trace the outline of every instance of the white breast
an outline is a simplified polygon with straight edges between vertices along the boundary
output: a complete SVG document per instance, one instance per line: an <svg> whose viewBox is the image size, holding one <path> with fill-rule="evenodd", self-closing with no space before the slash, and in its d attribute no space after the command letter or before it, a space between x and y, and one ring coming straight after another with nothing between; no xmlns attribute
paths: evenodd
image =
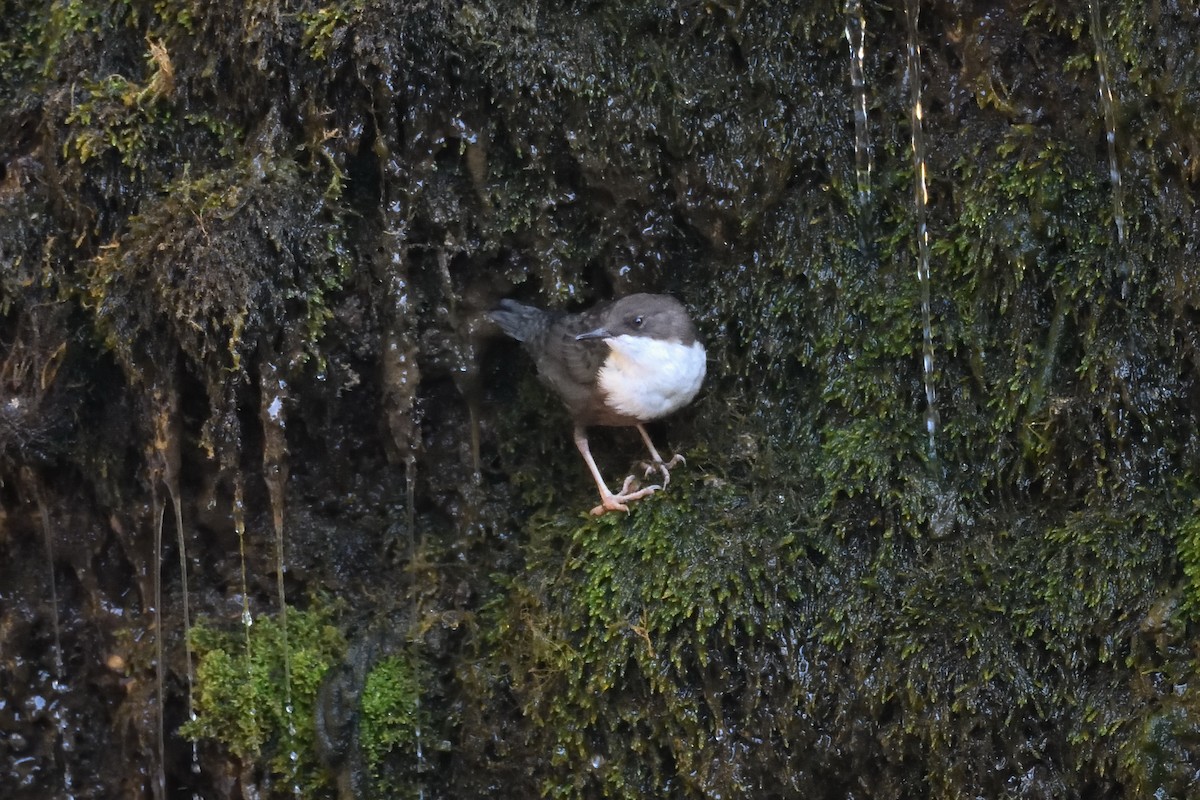
<svg viewBox="0 0 1200 800"><path fill-rule="evenodd" d="M699 390L706 372L706 353L699 341L689 345L642 336L623 335L604 340L610 345L610 353L598 375L599 386L606 395L607 405L616 411L645 422L667 415L691 402Z"/></svg>

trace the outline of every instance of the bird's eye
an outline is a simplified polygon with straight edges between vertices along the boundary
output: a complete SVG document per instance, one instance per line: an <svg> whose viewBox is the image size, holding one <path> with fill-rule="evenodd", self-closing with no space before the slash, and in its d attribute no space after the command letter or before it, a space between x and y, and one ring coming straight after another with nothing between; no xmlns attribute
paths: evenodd
<svg viewBox="0 0 1200 800"><path fill-rule="evenodd" d="M631 322L634 327L637 328L642 326L644 321L643 317L639 315L634 317Z"/></svg>

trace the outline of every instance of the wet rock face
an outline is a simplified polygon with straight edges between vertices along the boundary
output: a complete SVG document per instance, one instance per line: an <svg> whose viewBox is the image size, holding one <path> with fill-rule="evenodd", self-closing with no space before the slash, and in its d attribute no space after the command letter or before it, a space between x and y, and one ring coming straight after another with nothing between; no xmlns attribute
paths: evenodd
<svg viewBox="0 0 1200 800"><path fill-rule="evenodd" d="M1195 618L1200 609L1196 410L1200 405L1197 19L1171 4L741 4L633 2L566 6L355 1L336 4L10 4L0 36L0 478L0 781L15 798L138 796L375 796L1135 797L1186 794L1196 767ZM592 487L578 466L567 417L483 316L503 296L571 310L633 291L671 292L690 308L710 353L708 383L696 402L653 433L688 463L627 519L580 520ZM593 430L590 444L605 473L626 468L638 444L623 431Z"/></svg>

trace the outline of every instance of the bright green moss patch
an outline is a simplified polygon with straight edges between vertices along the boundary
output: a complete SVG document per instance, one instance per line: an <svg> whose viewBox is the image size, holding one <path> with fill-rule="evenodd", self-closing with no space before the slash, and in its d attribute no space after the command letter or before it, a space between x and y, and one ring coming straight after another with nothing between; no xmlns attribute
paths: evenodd
<svg viewBox="0 0 1200 800"><path fill-rule="evenodd" d="M422 728L421 695L421 674L418 664L405 656L393 655L385 658L375 665L367 677L360 701L361 717L359 732L361 746L366 756L368 767L374 777L379 778L383 759L391 753L405 754L415 759L417 742Z"/></svg>
<svg viewBox="0 0 1200 800"><path fill-rule="evenodd" d="M313 708L321 678L345 651L346 642L326 612L289 609L286 633L278 617L259 616L247 631L219 630L202 623L192 629L193 646L198 658L194 699L196 718L180 727L181 734L194 740L211 740L241 760L259 760L269 767L277 796L290 796L292 785L303 786L307 796L315 796L330 778L315 760Z"/></svg>

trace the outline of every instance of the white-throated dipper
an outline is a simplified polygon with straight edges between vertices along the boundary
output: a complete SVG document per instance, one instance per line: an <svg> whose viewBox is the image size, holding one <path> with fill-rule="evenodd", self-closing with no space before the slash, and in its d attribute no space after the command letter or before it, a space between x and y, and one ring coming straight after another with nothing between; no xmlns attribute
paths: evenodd
<svg viewBox="0 0 1200 800"><path fill-rule="evenodd" d="M602 504L592 509L593 514L628 510L627 502L640 499L666 486L670 479L669 468L684 460L678 454L666 463L654 447L643 424L665 416L685 406L696 396L706 372L706 351L698 339L694 325L682 304L670 295L634 294L578 314L548 311L504 299L488 316L532 354L540 375L562 398L574 420L574 440L599 489ZM652 458L644 473L660 472L664 482L629 492L635 476L629 475L617 495L608 489L590 452L586 426L636 426Z"/></svg>

